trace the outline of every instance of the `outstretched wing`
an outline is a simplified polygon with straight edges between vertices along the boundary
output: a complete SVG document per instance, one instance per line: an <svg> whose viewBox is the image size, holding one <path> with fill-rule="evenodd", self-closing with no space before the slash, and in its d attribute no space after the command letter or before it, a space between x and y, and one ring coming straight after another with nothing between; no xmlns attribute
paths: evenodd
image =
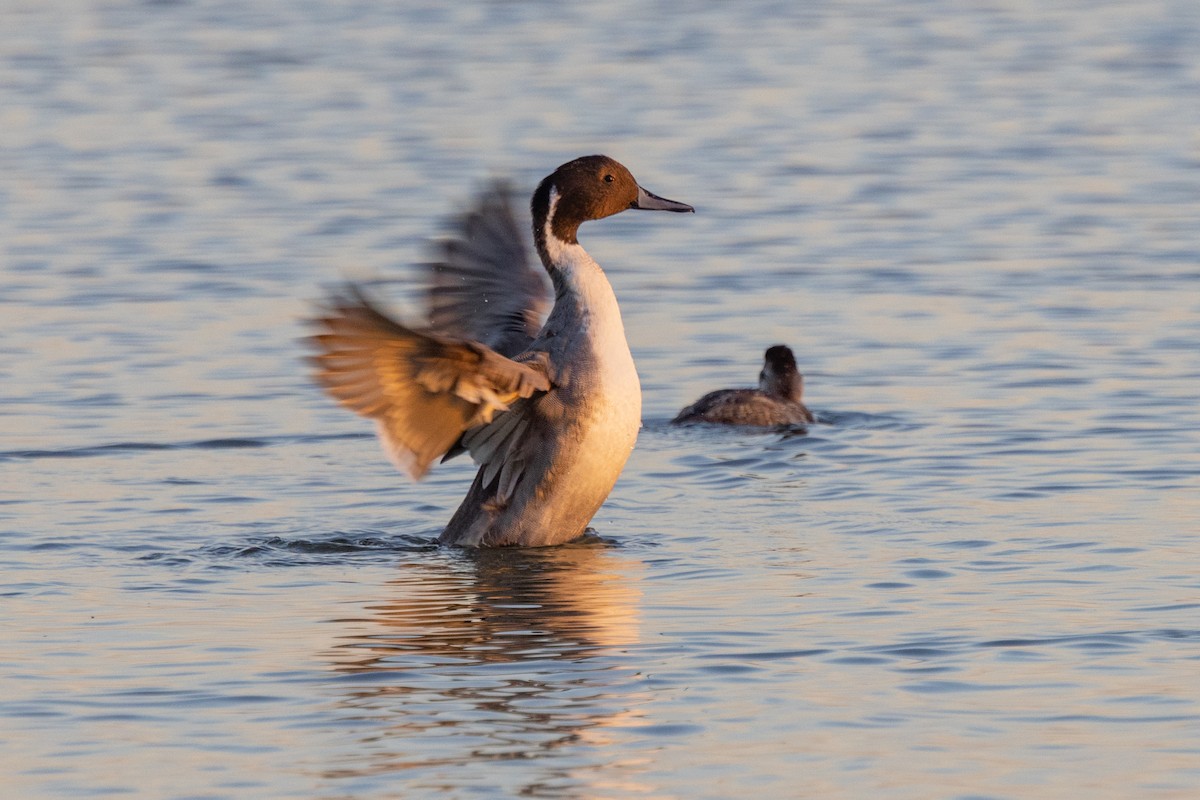
<svg viewBox="0 0 1200 800"><path fill-rule="evenodd" d="M512 356L524 350L539 331L550 303L544 271L531 258L528 242L530 237L529 224L519 224L511 200L512 190L506 183L496 181L480 194L474 206L461 219L453 236L439 243L436 259L428 265L427 305L430 325L437 332L459 338L483 343L502 355Z"/></svg>
<svg viewBox="0 0 1200 800"><path fill-rule="evenodd" d="M506 411L512 402L551 389L543 360L514 361L481 344L413 330L393 320L373 305L356 286L348 285L344 293L333 297L316 323L323 330L309 339L318 351L312 359L317 368L316 379L341 405L375 421L391 459L417 479L424 475L433 460L451 448L466 430L491 423L496 413Z"/></svg>

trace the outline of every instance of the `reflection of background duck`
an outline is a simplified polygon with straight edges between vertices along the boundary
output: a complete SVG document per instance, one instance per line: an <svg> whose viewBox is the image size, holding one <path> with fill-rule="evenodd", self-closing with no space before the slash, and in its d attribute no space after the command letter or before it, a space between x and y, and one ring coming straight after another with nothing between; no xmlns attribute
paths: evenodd
<svg viewBox="0 0 1200 800"><path fill-rule="evenodd" d="M635 714L632 707L642 705L613 678L622 663L607 657L637 640L639 591L635 574L641 562L618 558L600 546L568 546L536 550L508 549L454 552L443 560L407 564L389 585L390 600L367 607L370 617L338 620L348 630L327 657L335 669L347 675L339 724L362 743L349 760L339 758L336 775L384 773L396 770L435 769L480 758L533 758L572 743L595 741L598 729Z"/></svg>

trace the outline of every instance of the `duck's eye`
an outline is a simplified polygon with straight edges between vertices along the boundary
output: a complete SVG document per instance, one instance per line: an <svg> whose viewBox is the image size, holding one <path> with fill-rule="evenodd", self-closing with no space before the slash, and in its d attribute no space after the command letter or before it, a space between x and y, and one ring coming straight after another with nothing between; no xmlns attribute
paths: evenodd
<svg viewBox="0 0 1200 800"><path fill-rule="evenodd" d="M606 174L603 179L605 183L612 183L614 179L613 175L609 174Z"/></svg>

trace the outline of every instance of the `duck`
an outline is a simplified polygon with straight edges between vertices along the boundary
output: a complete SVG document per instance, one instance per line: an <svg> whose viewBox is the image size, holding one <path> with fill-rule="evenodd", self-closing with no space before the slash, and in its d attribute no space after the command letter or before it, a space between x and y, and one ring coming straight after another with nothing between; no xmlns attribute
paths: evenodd
<svg viewBox="0 0 1200 800"><path fill-rule="evenodd" d="M797 367L793 351L787 345L773 345L766 350L757 388L724 389L711 392L685 408L672 420L672 424L707 423L751 427L801 426L815 421L815 417L802 402L803 378Z"/></svg>
<svg viewBox="0 0 1200 800"><path fill-rule="evenodd" d="M527 262L527 243L501 190L488 192L428 268L428 326L406 324L383 309L360 285L349 283L329 296L313 321L318 331L309 338L317 383L342 406L373 421L386 452L397 466L419 480L434 462L468 452L478 468L470 488L438 538L442 544L465 547L552 546L580 539L614 486L633 449L641 424L641 390L615 293L603 270L578 241L579 226L629 210L694 211L692 206L655 195L642 187L625 166L606 155L588 155L562 164L539 183L530 200L533 248L552 287L552 302L547 302L544 278Z"/></svg>

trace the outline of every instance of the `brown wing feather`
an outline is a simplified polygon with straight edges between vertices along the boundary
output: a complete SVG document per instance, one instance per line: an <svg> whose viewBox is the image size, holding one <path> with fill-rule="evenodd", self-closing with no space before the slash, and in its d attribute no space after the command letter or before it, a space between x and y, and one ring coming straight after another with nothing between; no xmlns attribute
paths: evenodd
<svg viewBox="0 0 1200 800"><path fill-rule="evenodd" d="M551 388L541 360L513 361L480 344L413 330L390 318L371 303L357 287L349 286L344 294L333 298L316 324L323 330L309 339L318 352L313 358L317 381L345 407L375 420L389 455L415 478L421 478L433 460L449 450L467 429L491 422L496 413L506 411L510 402Z"/></svg>

